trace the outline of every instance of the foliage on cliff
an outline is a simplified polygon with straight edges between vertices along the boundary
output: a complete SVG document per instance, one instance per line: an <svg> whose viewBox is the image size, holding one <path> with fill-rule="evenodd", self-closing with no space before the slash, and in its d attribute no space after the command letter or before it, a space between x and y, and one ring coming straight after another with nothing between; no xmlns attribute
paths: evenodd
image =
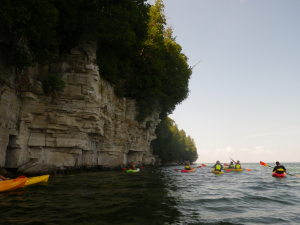
<svg viewBox="0 0 300 225"><path fill-rule="evenodd" d="M49 59L50 55L49 48L53 47L56 43L56 38L55 27L58 21L58 11L53 4L53 1L41 0L1 0L0 5L0 43L7 56L8 62L20 69L31 66L35 63L46 63Z"/></svg>
<svg viewBox="0 0 300 225"><path fill-rule="evenodd" d="M96 63L98 64L101 76L114 85L116 94L120 97L131 97L137 100L137 106L138 113L136 117L137 121L142 122L157 109L162 109L161 116L164 118L174 110L177 105L187 98L189 92L188 83L192 70L187 64L188 58L182 53L182 49L173 36L171 28L166 28L166 19L164 13L163 0L156 0L155 5L149 5L146 0L19 0L0 0L0 49L7 56L7 61L20 71L27 67L32 66L36 63L43 64L51 62L53 56L68 54L82 39L97 41L97 56ZM60 90L65 85L51 76L45 86L45 91Z"/></svg>
<svg viewBox="0 0 300 225"><path fill-rule="evenodd" d="M156 130L157 138L152 143L152 145L154 150L153 154L158 154L163 162L171 162L179 160L189 161L192 162L196 161L198 157L197 150L194 139L189 136L186 136L185 130L179 130L177 125L173 119L166 117L158 126Z"/></svg>
<svg viewBox="0 0 300 225"><path fill-rule="evenodd" d="M165 29L166 23L164 12L164 6L162 0L157 0L155 4L151 6L144 0L24 0L2 0L0 4L0 48L6 50L8 62L21 69L31 66L37 63L44 64L51 61L51 57L54 53L62 55L68 53L72 47L76 46L80 38L93 39L98 42L97 59L101 75L115 86L116 94L137 99L138 114L136 118L140 123L157 108L161 108L165 114L171 113L178 104L188 97L188 81L191 74L191 70L187 63L187 58L181 51L181 47L173 36L170 28Z"/></svg>
<svg viewBox="0 0 300 225"><path fill-rule="evenodd" d="M146 116L151 114L156 107L161 107L163 114L170 114L180 102L187 98L189 92L188 87L188 81L192 72L187 63L187 57L182 53L182 49L173 36L171 28L165 29L166 21L164 13L164 6L161 0L157 0L155 5L151 6L149 16L150 14L148 33L148 37L144 44L143 48L140 54L136 56L132 65L133 71L133 75L130 80L129 90L126 94L137 99L137 106L139 110L139 115L137 115L137 121L143 121Z"/></svg>

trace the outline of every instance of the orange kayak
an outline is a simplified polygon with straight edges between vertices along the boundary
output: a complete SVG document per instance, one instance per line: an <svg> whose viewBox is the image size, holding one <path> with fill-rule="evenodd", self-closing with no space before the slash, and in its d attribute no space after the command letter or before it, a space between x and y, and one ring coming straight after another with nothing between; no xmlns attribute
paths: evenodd
<svg viewBox="0 0 300 225"><path fill-rule="evenodd" d="M19 188L24 187L24 186L26 182L27 178L20 178L18 179L3 181L0 182L0 192L7 191L9 191L14 190Z"/></svg>
<svg viewBox="0 0 300 225"><path fill-rule="evenodd" d="M25 184L28 178L24 177L26 178L22 178L16 179L19 183L20 184L7 190L8 191L14 190L19 188L24 187Z"/></svg>
<svg viewBox="0 0 300 225"><path fill-rule="evenodd" d="M13 188L17 187L19 184L20 186L20 184L19 180L12 180L12 182L8 183L0 184L0 192L6 191Z"/></svg>

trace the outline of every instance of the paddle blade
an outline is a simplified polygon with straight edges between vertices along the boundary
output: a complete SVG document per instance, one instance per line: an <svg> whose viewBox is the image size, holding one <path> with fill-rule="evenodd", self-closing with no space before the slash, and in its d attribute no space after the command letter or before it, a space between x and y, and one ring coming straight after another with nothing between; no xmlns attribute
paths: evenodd
<svg viewBox="0 0 300 225"><path fill-rule="evenodd" d="M179 169L174 169L174 171L177 171L181 169Z"/></svg>
<svg viewBox="0 0 300 225"><path fill-rule="evenodd" d="M196 168L201 168L203 166L199 166Z"/></svg>
<svg viewBox="0 0 300 225"><path fill-rule="evenodd" d="M203 167L207 167L207 165L203 164L202 165Z"/></svg>
<svg viewBox="0 0 300 225"><path fill-rule="evenodd" d="M260 160L260 164L264 166L269 166L267 164L261 161Z"/></svg>
<svg viewBox="0 0 300 225"><path fill-rule="evenodd" d="M128 170L126 168L122 168L124 170Z"/></svg>
<svg viewBox="0 0 300 225"><path fill-rule="evenodd" d="M251 169L246 169L246 171L251 171Z"/></svg>
<svg viewBox="0 0 300 225"><path fill-rule="evenodd" d="M226 169L225 171L227 172L231 172L231 171Z"/></svg>
<svg viewBox="0 0 300 225"><path fill-rule="evenodd" d="M229 165L224 163L225 166L229 166Z"/></svg>
<svg viewBox="0 0 300 225"><path fill-rule="evenodd" d="M139 168L143 169L146 167L143 166Z"/></svg>

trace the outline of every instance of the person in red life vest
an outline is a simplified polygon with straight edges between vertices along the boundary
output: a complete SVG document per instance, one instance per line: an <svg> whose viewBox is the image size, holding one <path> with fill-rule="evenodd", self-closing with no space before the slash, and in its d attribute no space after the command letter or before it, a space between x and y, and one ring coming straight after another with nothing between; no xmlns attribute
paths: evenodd
<svg viewBox="0 0 300 225"><path fill-rule="evenodd" d="M235 169L242 169L239 159L236 163Z"/></svg>
<svg viewBox="0 0 300 225"><path fill-rule="evenodd" d="M216 163L213 167L215 171L220 171L220 173L223 168L222 164L221 166L219 159L217 162L216 160Z"/></svg>
<svg viewBox="0 0 300 225"><path fill-rule="evenodd" d="M286 168L284 166L280 165L280 164L277 160L276 165L273 170L273 172L277 172L275 173L280 174L286 173Z"/></svg>

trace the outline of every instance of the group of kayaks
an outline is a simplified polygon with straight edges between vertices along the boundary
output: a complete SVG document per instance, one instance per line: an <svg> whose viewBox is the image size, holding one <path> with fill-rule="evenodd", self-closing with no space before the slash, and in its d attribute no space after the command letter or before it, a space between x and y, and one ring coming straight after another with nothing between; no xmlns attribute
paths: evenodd
<svg viewBox="0 0 300 225"><path fill-rule="evenodd" d="M241 172L245 171L243 169L239 169L233 168L224 167L225 171L228 171L228 169L231 173L231 171L234 172ZM272 175L273 177L277 177L282 178L286 176L286 173L280 174L279 174L275 172L273 172ZM213 168L211 171L212 173L217 174L222 174L225 172L221 171L218 171ZM190 169L192 170L181 170L182 174L183 173L195 172L195 168Z"/></svg>
<svg viewBox="0 0 300 225"><path fill-rule="evenodd" d="M31 185L43 182L47 182L49 178L50 175L44 175L42 176L32 177L28 178L24 176L21 176L15 179L0 181L0 192L10 191L13 190L21 188L25 186Z"/></svg>
<svg viewBox="0 0 300 225"><path fill-rule="evenodd" d="M241 169L234 168L224 167L224 170L228 172L230 171L231 172L242 172L245 170L240 168ZM191 168L190 170L186 170L176 169L173 170L177 171L181 171L182 173L186 173L195 172L195 168ZM277 177L282 178L286 176L286 173L279 174L275 172L273 172L272 175L273 177ZM222 174L225 172L221 171L218 171L213 168L211 171L212 173L217 174ZM127 173L135 173L140 171L140 169L138 168L135 170L126 170ZM251 171L250 169L246 169L247 171ZM196 168L201 168L201 166L200 166ZM203 166L207 167L204 165L203 165ZM124 169L125 171L125 168Z"/></svg>

